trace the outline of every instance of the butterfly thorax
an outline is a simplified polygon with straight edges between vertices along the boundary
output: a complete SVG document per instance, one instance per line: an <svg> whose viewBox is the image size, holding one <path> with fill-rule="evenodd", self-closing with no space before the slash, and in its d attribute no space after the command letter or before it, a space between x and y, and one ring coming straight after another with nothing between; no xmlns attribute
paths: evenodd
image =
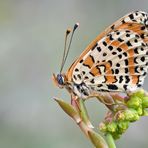
<svg viewBox="0 0 148 148"><path fill-rule="evenodd" d="M91 91L89 87L83 82L79 84L77 84L73 82L72 81L71 86L69 85L72 89L72 91L70 92L74 93L72 94L78 97L79 98L84 99L88 99L86 98L90 97L91 93Z"/></svg>

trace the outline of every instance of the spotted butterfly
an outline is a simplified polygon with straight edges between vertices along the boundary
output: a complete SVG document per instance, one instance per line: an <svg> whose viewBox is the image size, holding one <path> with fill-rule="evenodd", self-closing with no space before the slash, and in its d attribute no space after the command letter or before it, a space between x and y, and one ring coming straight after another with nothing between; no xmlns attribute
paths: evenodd
<svg viewBox="0 0 148 148"><path fill-rule="evenodd" d="M147 73L148 67L148 13L140 11L136 11L128 14L123 17L110 26L106 29L93 40L86 48L82 53L74 62L67 71L65 74L61 72L57 75L53 74L53 78L55 83L61 88L65 88L71 93L72 97L86 99L92 97L99 97L101 93L110 93L126 92L136 90L142 86ZM66 60L69 48L67 48L67 54L64 50L62 69ZM72 37L75 29L79 26L76 24L72 33ZM71 36L69 47L71 43L72 38ZM68 29L67 33L68 35L70 31Z"/></svg>

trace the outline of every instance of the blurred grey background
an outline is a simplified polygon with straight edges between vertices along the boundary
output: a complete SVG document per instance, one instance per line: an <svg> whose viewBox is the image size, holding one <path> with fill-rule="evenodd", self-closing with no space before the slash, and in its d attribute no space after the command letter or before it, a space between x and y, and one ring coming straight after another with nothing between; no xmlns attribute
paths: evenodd
<svg viewBox="0 0 148 148"><path fill-rule="evenodd" d="M83 148L92 148L91 144L82 133L75 123L68 117L54 101L52 98L55 96L63 99L69 101L70 97L66 90L60 90L53 85L51 78L53 72L57 73L59 70L63 51L64 35L66 28L70 26L73 27L75 22L80 22L80 26L75 35L67 62L65 66L65 71L73 61L94 38L109 25L127 13L134 10L139 10L148 11L148 0L99 0L60 0L0 0L0 148ZM147 138L148 130L148 118L144 117L137 122L132 124L131 125L128 130L117 143L117 148L148 148L148 142ZM104 105L92 98L87 104L93 124L97 127L99 122L103 119L104 115L107 110ZM146 79L144 88L147 89L148 83L147 85L148 79Z"/></svg>

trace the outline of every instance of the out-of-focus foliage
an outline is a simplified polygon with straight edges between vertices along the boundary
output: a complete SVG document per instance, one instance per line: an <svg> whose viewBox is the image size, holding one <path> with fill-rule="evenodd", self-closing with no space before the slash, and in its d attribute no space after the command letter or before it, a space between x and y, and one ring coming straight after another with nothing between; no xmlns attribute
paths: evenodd
<svg viewBox="0 0 148 148"><path fill-rule="evenodd" d="M80 134L79 129L73 123L61 110L54 101L50 99L54 96L65 98L70 101L68 93L64 90L60 90L54 87L51 78L52 72L58 72L59 70L63 49L65 29L78 21L80 22L80 27L76 32L65 68L68 68L75 58L80 54L90 41L109 25L127 13L134 10L140 10L147 11L148 1L146 0L139 1L131 0L113 0L109 1L105 0L95 0L91 1L87 0L76 0L72 1L66 0L61 1L55 0L1 0L0 3L0 147L5 148L56 148L63 148L67 147L74 148L90 148L92 144L87 142L83 134ZM125 148L125 140L126 142L126 147L145 148L148 146L147 137L148 129L147 127L148 119L143 117L141 120L133 124L123 136L121 140L117 143L117 147ZM103 105L96 100L91 99L87 104L91 118L91 119L96 127L102 119L106 111ZM146 91L148 86L145 82Z"/></svg>

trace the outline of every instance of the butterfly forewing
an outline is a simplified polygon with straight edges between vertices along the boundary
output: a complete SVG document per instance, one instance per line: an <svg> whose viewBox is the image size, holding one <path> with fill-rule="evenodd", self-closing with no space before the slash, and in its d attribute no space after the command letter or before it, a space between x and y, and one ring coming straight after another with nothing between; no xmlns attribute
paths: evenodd
<svg viewBox="0 0 148 148"><path fill-rule="evenodd" d="M119 20L109 27L94 40L84 51L80 56L73 64L67 72L66 76L69 81L73 82L78 85L82 83L86 85L88 89L95 91L124 91L136 89L142 85L147 72L148 58L148 18L147 13L138 11L136 11L125 16Z"/></svg>

